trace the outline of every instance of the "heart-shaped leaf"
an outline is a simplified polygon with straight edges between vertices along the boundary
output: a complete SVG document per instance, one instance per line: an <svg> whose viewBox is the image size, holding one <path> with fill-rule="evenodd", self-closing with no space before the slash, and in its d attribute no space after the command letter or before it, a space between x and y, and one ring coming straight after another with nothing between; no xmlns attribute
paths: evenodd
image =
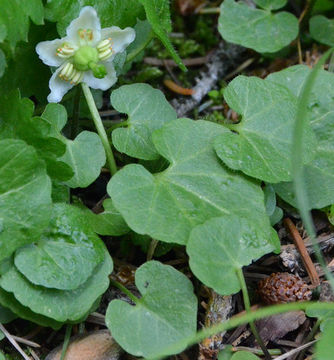
<svg viewBox="0 0 334 360"><path fill-rule="evenodd" d="M104 212L97 215L91 212L91 225L95 232L101 235L105 235L118 236L128 233L130 230L120 213L116 209L113 204L111 199L107 199L103 202Z"/></svg>
<svg viewBox="0 0 334 360"><path fill-rule="evenodd" d="M222 126L204 121L194 121L187 119L178 119L167 124L153 134L153 142L158 152L169 161L170 165L167 169L157 174L153 175L142 166L137 164L128 165L114 175L108 185L107 190L113 201L115 206L120 212L131 229L140 234L147 234L156 239L167 242L186 244L191 230L197 225L202 223L210 218L233 213L252 219L262 228L268 228L269 224L268 218L265 212L263 193L258 185L238 174L227 169L221 164L214 151L212 143L214 138L225 131Z"/></svg>
<svg viewBox="0 0 334 360"><path fill-rule="evenodd" d="M290 13L285 12L281 12L274 14L267 10L255 9L243 3L238 3L233 0L225 0L221 6L221 13L219 19L218 29L223 38L227 41L251 48L259 52L275 52L290 44L298 35L298 19ZM268 4L268 1L261 1L261 3Z"/></svg>
<svg viewBox="0 0 334 360"><path fill-rule="evenodd" d="M231 358L231 360L262 360L259 357L250 352L246 351L238 351L238 352L234 354Z"/></svg>
<svg viewBox="0 0 334 360"><path fill-rule="evenodd" d="M128 114L128 118L126 122L129 127L115 129L112 134L112 138L113 144L118 151L125 153L130 156L146 160L152 160L158 158L159 156L152 142L151 136L153 131L162 127L167 122L174 120L177 116L175 111L165 98L162 92L153 88L146 84L134 84L130 85L125 85L112 92L111 97L111 103L115 109L122 113Z"/></svg>
<svg viewBox="0 0 334 360"><path fill-rule="evenodd" d="M313 16L310 20L310 33L313 39L323 44L329 45L330 46L334 46L334 19L329 19L326 17L322 15L315 15L317 16Z"/></svg>
<svg viewBox="0 0 334 360"><path fill-rule="evenodd" d="M66 151L61 160L70 166L73 170L74 174L72 178L64 183L73 188L80 187L84 188L91 184L99 175L102 167L105 163L106 159L105 152L101 141L98 135L93 132L83 131L73 141L66 139Z"/></svg>
<svg viewBox="0 0 334 360"><path fill-rule="evenodd" d="M242 115L241 122L233 126L233 131L227 130L215 140L215 148L218 155L227 165L233 169L242 171L248 175L273 183L291 180L291 153L296 110L296 99L286 87L253 77L239 76L231 82L224 92L225 99L230 107ZM313 148L315 141L313 131L309 128L305 135L310 148ZM307 151L305 155L305 162L313 156L312 151Z"/></svg>
<svg viewBox="0 0 334 360"><path fill-rule="evenodd" d="M31 309L33 312L55 320L59 322L72 321L78 321L87 316L93 306L99 298L107 289L109 284L109 280L108 276L112 272L113 264L108 252L106 250L104 262L97 267L93 273L84 284L74 290L66 291L54 289L48 289L44 287L35 285L28 281L16 268L13 264L7 272L3 274L0 280L0 286L7 292L12 293L20 304ZM16 311L11 308L14 313Z"/></svg>
<svg viewBox="0 0 334 360"><path fill-rule="evenodd" d="M106 323L116 341L128 352L136 356L142 356L146 358L160 357L170 355L162 350L195 334L196 328L197 300L193 292L193 286L187 277L173 268L155 261L150 261L141 266L135 273L136 285L142 296L133 307L122 300L113 300L109 305L106 315ZM174 349L175 353L182 351L188 345L185 343ZM136 335L129 337L129 332Z"/></svg>
<svg viewBox="0 0 334 360"><path fill-rule="evenodd" d="M334 74L326 71L319 71L312 89L311 99L308 105L310 123L317 140L317 146L314 147L314 153L313 160L306 164L304 170L304 174L305 184L307 188L309 204L313 208L321 208L330 205L334 203L334 141L333 143L334 131ZM266 80L271 81L286 86L296 97L300 95L301 90L306 79L311 70L307 66L297 65L271 75ZM275 184L275 191L286 201L295 206L296 206L292 183ZM311 145L305 139L305 146L308 152Z"/></svg>
<svg viewBox="0 0 334 360"><path fill-rule="evenodd" d="M193 272L203 283L212 288L218 293L224 295L234 294L240 290L240 285L237 273L243 266L248 265L254 260L272 251L279 246L279 241L276 232L272 229L272 238L268 237L268 232L258 227L246 218L238 216L226 216L208 220L207 222L194 228L190 235L189 241L187 245L187 252L190 258L190 267Z"/></svg>
<svg viewBox="0 0 334 360"><path fill-rule="evenodd" d="M51 182L46 172L45 164L37 155L33 147L29 146L21 140L8 139L0 141L0 252L0 261L11 255L19 247L36 241L40 236L44 229L48 224L50 219L51 197Z"/></svg>
<svg viewBox="0 0 334 360"><path fill-rule="evenodd" d="M86 281L91 275L96 266L104 260L104 247L103 243L93 231L89 221L89 216L83 211L73 206L65 204L56 204L53 209L53 215L49 227L44 233L39 241L21 248L16 252L15 259L15 264L18 270L33 284L55 289L72 290L77 288Z"/></svg>

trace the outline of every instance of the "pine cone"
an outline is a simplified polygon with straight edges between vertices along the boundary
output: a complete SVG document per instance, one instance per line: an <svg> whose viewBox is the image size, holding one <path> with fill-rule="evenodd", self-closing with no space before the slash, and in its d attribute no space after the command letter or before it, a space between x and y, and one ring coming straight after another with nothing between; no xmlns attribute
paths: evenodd
<svg viewBox="0 0 334 360"><path fill-rule="evenodd" d="M311 299L312 294L307 284L299 277L286 272L282 273L275 273L271 274L268 278L261 280L259 284L258 292L264 302L268 304L273 304L293 302L300 301L307 301Z"/></svg>

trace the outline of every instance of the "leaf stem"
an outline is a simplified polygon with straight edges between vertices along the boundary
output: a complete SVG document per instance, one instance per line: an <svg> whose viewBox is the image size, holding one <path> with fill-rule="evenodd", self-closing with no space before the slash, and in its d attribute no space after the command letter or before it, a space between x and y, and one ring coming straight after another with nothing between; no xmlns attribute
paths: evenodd
<svg viewBox="0 0 334 360"><path fill-rule="evenodd" d="M292 159L293 180L297 206L304 224L313 246L317 260L320 264L325 274L331 285L333 292L334 290L334 279L327 267L321 253L319 245L317 241L312 219L310 212L310 208L308 200L308 195L304 179L304 164L303 160L304 144L304 129L308 118L307 114L309 101L312 89L316 79L318 72L324 64L327 59L333 52L334 48L330 48L321 58L306 79L300 95L298 101L295 127L293 136Z"/></svg>
<svg viewBox="0 0 334 360"><path fill-rule="evenodd" d="M64 339L64 343L63 343L61 355L60 360L64 360L65 358L69 343L72 330L72 326L73 325L69 324L66 326L66 330Z"/></svg>
<svg viewBox="0 0 334 360"><path fill-rule="evenodd" d="M334 311L334 302L329 303L311 302L295 302L291 303L269 306L247 313L244 315L237 315L226 321L201 330L195 334L188 337L188 339L184 339L164 349L161 349L161 353L172 353L176 351L187 344L188 347L202 341L207 338L219 333L235 328L239 326L259 319L278 314L292 311L305 310L312 305L313 311L317 309ZM153 359L160 359L157 357Z"/></svg>
<svg viewBox="0 0 334 360"><path fill-rule="evenodd" d="M250 302L247 287L243 273L242 269L240 267L238 270L237 268L237 273L243 297L246 313L249 313L251 310ZM262 339L259 334L255 325L254 321L250 321L249 323L253 334L255 337L257 342L261 348L263 352L265 357L267 360L271 360L271 356Z"/></svg>
<svg viewBox="0 0 334 360"><path fill-rule="evenodd" d="M124 286L122 284L115 280L111 279L110 281L112 285L116 287L129 297L131 301L132 300L136 305L139 301L139 299L134 295Z"/></svg>
<svg viewBox="0 0 334 360"><path fill-rule="evenodd" d="M113 175L117 172L117 168L113 153L110 144L105 130L100 116L90 89L87 84L83 82L81 85L90 111L97 131L102 143L106 153L107 161L111 174Z"/></svg>

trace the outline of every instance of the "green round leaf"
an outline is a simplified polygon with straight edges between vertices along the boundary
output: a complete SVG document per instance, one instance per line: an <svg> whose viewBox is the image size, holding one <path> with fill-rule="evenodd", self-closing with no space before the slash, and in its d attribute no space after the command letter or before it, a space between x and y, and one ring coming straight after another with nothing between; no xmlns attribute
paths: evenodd
<svg viewBox="0 0 334 360"><path fill-rule="evenodd" d="M237 270L275 249L277 244L271 240L267 230L259 228L246 218L238 216L226 216L208 220L202 225L195 227L191 233L187 247L187 252L190 258L189 264L193 272L203 283L212 288L218 293L224 295L234 294L240 290L240 284L238 279Z"/></svg>
<svg viewBox="0 0 334 360"><path fill-rule="evenodd" d="M113 300L109 305L106 315L106 323L116 341L128 352L136 356L142 356L146 358L161 357L168 355L163 349L187 339L196 334L197 297L193 294L193 285L186 276L173 268L155 261L150 261L141 266L136 272L135 279L136 285L142 296L134 306L120 300ZM188 344L185 342L172 352L174 353L181 352ZM128 334L135 334L133 337Z"/></svg>
<svg viewBox="0 0 334 360"><path fill-rule="evenodd" d="M281 12L274 14L267 10L255 9L243 3L238 3L233 0L225 0L221 6L221 13L219 19L218 29L223 38L227 41L251 48L259 52L276 52L288 45L298 36L298 21L296 17L289 13L285 12ZM267 4L269 1L260 1Z"/></svg>
<svg viewBox="0 0 334 360"><path fill-rule="evenodd" d="M35 313L42 315L60 322L71 321L78 321L87 315L99 297L107 290L109 283L109 276L113 268L113 263L107 251L106 250L104 262L98 266L86 282L76 289L67 291L54 289L50 289L40 286L34 285L30 282L18 271L14 265L0 278L0 285L5 291L13 294L20 304L31 309Z"/></svg>
<svg viewBox="0 0 334 360"><path fill-rule="evenodd" d="M113 204L111 199L107 199L103 202L104 212L97 215L91 212L91 225L95 232L101 235L106 235L119 236L128 233L130 230L120 213L116 209Z"/></svg>
<svg viewBox="0 0 334 360"><path fill-rule="evenodd" d="M314 39L319 42L330 46L334 46L334 19L329 19L322 15L315 15L317 16L313 16L310 20L310 33L313 39Z"/></svg>
<svg viewBox="0 0 334 360"><path fill-rule="evenodd" d="M14 313L19 317L26 320L31 321L45 327L51 327L56 330L62 327L63 324L47 317L37 314L33 312L28 308L22 305L15 299L14 295L7 292L0 288L0 304L4 305L10 309Z"/></svg>
<svg viewBox="0 0 334 360"><path fill-rule="evenodd" d="M19 247L36 241L40 236L44 229L48 224L50 219L51 197L51 182L46 173L45 165L43 161L39 159L34 149L21 140L8 139L0 141L0 251L0 261L11 255Z"/></svg>
<svg viewBox="0 0 334 360"><path fill-rule="evenodd" d="M239 76L231 82L224 92L225 99L230 107L242 115L241 122L233 126L233 131L227 130L215 140L215 148L218 155L231 169L243 171L247 175L272 183L291 180L291 153L296 110L296 99L290 91L281 85L253 77ZM312 149L315 142L313 131L309 128L305 135L308 143L308 148ZM305 161L309 160L313 155L312 151L306 151L305 156Z"/></svg>
<svg viewBox="0 0 334 360"><path fill-rule="evenodd" d="M99 176L102 167L105 163L106 159L105 152L100 137L95 132L83 131L72 141L64 138L66 145L66 151L61 160L67 164L72 168L74 173L73 177L65 182L65 184L73 188L80 187L84 188L90 185Z"/></svg>
<svg viewBox="0 0 334 360"><path fill-rule="evenodd" d="M281 8L286 5L287 1L288 0L254 0L254 1L258 6L263 8L264 9L272 10L276 10Z"/></svg>
<svg viewBox="0 0 334 360"><path fill-rule="evenodd" d="M311 208L321 208L330 205L334 203L334 123L333 119L334 99L334 74L321 70L315 80L312 90L310 103L308 103L310 123L316 137L318 143L314 148L314 153L313 160L306 164L304 170L304 177L308 195L308 200ZM307 66L297 65L268 76L267 81L271 81L286 86L296 97L300 95L304 82L311 70ZM292 183L275 184L275 189L279 196L292 205L296 206L294 191ZM310 147L309 142L305 141L305 152L310 152Z"/></svg>
<svg viewBox="0 0 334 360"><path fill-rule="evenodd" d="M167 124L153 134L153 142L158 152L169 161L170 165L167 169L157 174L153 175L142 166L137 164L128 165L114 175L108 185L107 190L113 201L115 206L120 212L131 229L138 233L150 235L154 239L173 243L186 244L191 230L197 225L212 217L216 217L228 214L236 214L252 219L262 228L268 228L270 222L265 212L263 192L258 185L238 174L229 170L223 166L215 154L212 143L214 138L225 131L222 126L204 121L194 121L187 119L178 119Z"/></svg>
<svg viewBox="0 0 334 360"><path fill-rule="evenodd" d="M130 156L146 160L152 160L160 157L153 144L151 136L153 131L162 127L164 124L177 118L176 112L167 101L161 91L157 90L146 84L134 84L132 85L125 85L112 92L111 97L111 103L115 109L122 113L126 113L129 116L127 121L128 127L115 129L112 134L112 138L113 144L118 151L125 153Z"/></svg>
<svg viewBox="0 0 334 360"><path fill-rule="evenodd" d="M33 244L28 245L17 250L14 261L17 268L29 281L36 285L40 285L49 288L68 290L73 290L77 288L86 281L92 274L97 265L103 261L105 248L103 243L93 231L89 221L89 216L82 210L73 206L65 204L55 204L53 210L53 217L48 229L44 233L39 241Z"/></svg>

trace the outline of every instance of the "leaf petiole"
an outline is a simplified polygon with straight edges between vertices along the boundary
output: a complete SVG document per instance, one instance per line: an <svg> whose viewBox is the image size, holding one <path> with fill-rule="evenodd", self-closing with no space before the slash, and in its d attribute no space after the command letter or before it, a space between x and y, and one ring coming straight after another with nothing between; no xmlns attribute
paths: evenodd
<svg viewBox="0 0 334 360"><path fill-rule="evenodd" d="M136 296L131 293L127 288L117 281L112 279L110 281L111 285L115 286L116 287L129 297L135 304L138 304L139 300Z"/></svg>

